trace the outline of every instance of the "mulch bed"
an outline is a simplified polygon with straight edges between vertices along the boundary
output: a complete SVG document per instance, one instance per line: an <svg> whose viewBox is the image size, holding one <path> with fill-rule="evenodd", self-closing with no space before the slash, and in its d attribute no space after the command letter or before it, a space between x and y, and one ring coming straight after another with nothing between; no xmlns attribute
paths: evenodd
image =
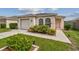
<svg viewBox="0 0 79 59"><path fill-rule="evenodd" d="M12 49L8 47L2 50L3 51L15 51L13 50Z"/></svg>

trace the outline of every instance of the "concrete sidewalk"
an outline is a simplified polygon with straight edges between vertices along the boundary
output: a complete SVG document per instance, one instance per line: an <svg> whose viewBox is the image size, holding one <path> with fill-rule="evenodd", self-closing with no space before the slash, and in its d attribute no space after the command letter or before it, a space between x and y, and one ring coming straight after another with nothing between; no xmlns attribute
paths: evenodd
<svg viewBox="0 0 79 59"><path fill-rule="evenodd" d="M54 40L59 41L61 41L67 43L72 43L70 41L65 35L62 30L56 30L56 36L44 34L36 33L29 32L20 30L19 32L25 34L35 36L45 38Z"/></svg>
<svg viewBox="0 0 79 59"><path fill-rule="evenodd" d="M62 30L57 30L56 33L57 31L56 35L56 39L60 39L60 41L71 43L71 42L67 37Z"/></svg>
<svg viewBox="0 0 79 59"><path fill-rule="evenodd" d="M19 32L16 30L12 30L12 31L1 33L0 34L0 39L4 38L17 34Z"/></svg>
<svg viewBox="0 0 79 59"><path fill-rule="evenodd" d="M29 35L38 37L50 39L58 41L61 41L67 43L72 43L70 41L65 35L62 31L63 30L56 30L56 36L49 35L36 33L27 32L26 30L11 30L13 31L2 33L0 33L0 39L3 38L7 37L20 33Z"/></svg>

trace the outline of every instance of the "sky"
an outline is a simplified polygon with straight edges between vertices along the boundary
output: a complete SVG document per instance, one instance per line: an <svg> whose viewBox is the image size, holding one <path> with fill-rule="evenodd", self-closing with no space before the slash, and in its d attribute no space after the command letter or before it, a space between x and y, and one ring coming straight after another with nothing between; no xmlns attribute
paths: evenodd
<svg viewBox="0 0 79 59"><path fill-rule="evenodd" d="M79 8L0 8L0 16L15 16L20 15L31 14L44 13L57 13L59 15L65 16L66 17L65 20L72 20L79 17Z"/></svg>

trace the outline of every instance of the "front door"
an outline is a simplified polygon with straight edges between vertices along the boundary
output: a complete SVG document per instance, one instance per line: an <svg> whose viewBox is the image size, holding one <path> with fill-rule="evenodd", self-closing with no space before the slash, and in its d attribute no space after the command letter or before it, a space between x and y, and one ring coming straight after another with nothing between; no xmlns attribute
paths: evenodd
<svg viewBox="0 0 79 59"><path fill-rule="evenodd" d="M56 19L56 24L55 22L56 26L56 29L61 29L61 19Z"/></svg>

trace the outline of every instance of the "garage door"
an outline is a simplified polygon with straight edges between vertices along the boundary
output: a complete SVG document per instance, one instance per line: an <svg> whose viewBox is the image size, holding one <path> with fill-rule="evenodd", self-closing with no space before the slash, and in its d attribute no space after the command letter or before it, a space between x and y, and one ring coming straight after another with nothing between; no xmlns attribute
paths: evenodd
<svg viewBox="0 0 79 59"><path fill-rule="evenodd" d="M26 20L21 20L21 29L28 29L30 26L30 20L28 20L24 19Z"/></svg>

